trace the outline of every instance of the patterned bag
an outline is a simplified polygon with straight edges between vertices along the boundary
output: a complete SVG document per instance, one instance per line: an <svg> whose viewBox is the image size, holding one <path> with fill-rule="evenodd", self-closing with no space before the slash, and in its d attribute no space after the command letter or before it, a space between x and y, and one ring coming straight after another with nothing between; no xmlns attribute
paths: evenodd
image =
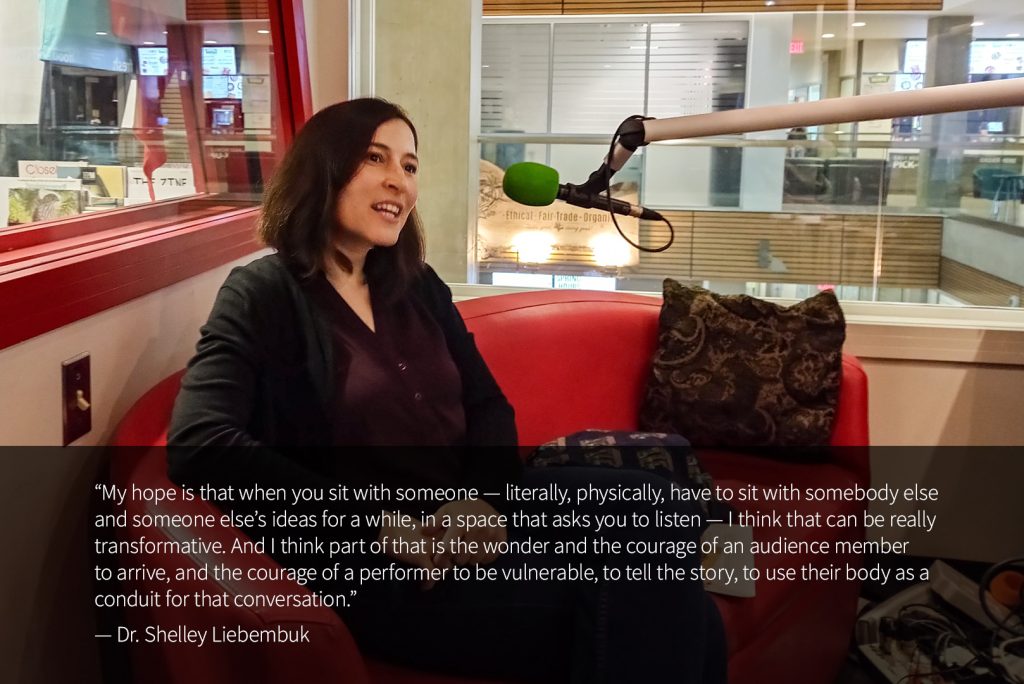
<svg viewBox="0 0 1024 684"><path fill-rule="evenodd" d="M591 466L621 468L633 470L649 470L667 479L676 487L688 488L697 491L707 490L713 492L713 480L701 465L687 440L680 435L663 433L593 430L583 430L541 445L528 458L528 466L538 468L556 466ZM722 503L713 500L699 502L704 517L720 517Z"/></svg>

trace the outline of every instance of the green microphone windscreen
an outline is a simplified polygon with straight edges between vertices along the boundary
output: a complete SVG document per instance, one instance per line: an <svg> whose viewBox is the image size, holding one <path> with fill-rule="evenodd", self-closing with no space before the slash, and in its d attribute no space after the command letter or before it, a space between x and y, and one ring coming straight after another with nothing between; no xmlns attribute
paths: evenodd
<svg viewBox="0 0 1024 684"><path fill-rule="evenodd" d="M547 206L554 202L557 196L559 187L559 175L555 169L538 163L530 162L521 162L509 166L505 173L503 181L503 190L507 197L521 204L532 206Z"/></svg>

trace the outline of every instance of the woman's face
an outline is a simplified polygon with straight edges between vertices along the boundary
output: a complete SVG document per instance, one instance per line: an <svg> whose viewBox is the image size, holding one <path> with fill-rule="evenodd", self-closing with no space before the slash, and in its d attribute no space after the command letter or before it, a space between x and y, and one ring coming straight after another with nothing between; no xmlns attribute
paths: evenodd
<svg viewBox="0 0 1024 684"><path fill-rule="evenodd" d="M363 253L374 247L394 245L418 197L417 167L418 161L414 136L408 125L400 119L392 119L380 125L376 131L361 166L339 195L336 209L339 231L336 246L347 255Z"/></svg>

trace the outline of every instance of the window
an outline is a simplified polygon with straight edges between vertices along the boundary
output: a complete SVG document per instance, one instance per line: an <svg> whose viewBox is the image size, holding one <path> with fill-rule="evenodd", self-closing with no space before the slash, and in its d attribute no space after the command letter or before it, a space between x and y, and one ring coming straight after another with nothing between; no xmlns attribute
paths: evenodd
<svg viewBox="0 0 1024 684"><path fill-rule="evenodd" d="M0 349L255 252L254 221L263 185L311 107L301 35L302 13L299 0L256 0L242 4L221 0L185 0L181 3L141 0L40 0L36 13L17 0L0 0L0 67L4 72L0 96L0 299L4 304L4 325L0 327Z"/></svg>
<svg viewBox="0 0 1024 684"><path fill-rule="evenodd" d="M284 141L271 46L270 10L281 3L265 1L243 5L216 0L189 0L180 4L151 0L42 0L37 13L18 0L0 0L0 66L6 75L0 106L0 236L12 229L155 202L185 198L214 198L241 206L257 203L263 182L279 159Z"/></svg>
<svg viewBox="0 0 1024 684"><path fill-rule="evenodd" d="M481 179L476 265L480 282L494 282L497 273L614 277L616 288L658 292L666 275L722 291L788 297L831 286L845 299L926 304L1020 307L1024 294L1024 210L1020 209L1024 190L1024 118L1021 107L980 108L962 113L792 127L788 129L652 144L637 151L612 181L615 196L661 211L675 226L675 242L663 253L637 252L621 239L605 213L562 205L534 208L517 205L500 192L504 172L513 162L534 161L554 167L562 182L582 183L600 164L616 125L632 113L662 118L847 96L908 92L932 86L1024 77L1019 38L1024 26L1012 16L942 18L886 12L863 17L844 13L754 13L738 21L734 16L486 18L483 33ZM670 235L664 223L619 219L624 234L648 248L663 246Z"/></svg>

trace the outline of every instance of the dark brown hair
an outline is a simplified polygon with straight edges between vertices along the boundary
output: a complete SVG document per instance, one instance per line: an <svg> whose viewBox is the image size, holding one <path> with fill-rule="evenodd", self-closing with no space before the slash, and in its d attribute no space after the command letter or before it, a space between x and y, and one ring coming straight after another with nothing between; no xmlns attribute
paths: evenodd
<svg viewBox="0 0 1024 684"><path fill-rule="evenodd" d="M263 242L277 250L286 263L302 277L309 277L323 271L325 258L333 258L344 270L351 271L352 263L339 251L331 247L339 227L336 219L339 194L360 168L377 128L389 120L400 119L408 125L418 146L416 129L406 113L395 104L376 98L361 98L329 106L316 113L301 129L266 188L257 232ZM386 296L400 293L422 269L424 245L420 221L415 208L410 214L394 246L373 248L368 255L364 269L368 283Z"/></svg>

